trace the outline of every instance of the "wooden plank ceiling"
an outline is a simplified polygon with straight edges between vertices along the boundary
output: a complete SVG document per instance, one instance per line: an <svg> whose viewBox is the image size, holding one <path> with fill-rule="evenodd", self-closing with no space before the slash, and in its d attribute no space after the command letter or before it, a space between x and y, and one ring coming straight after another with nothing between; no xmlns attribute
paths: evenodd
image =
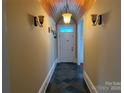
<svg viewBox="0 0 124 93"><path fill-rule="evenodd" d="M77 20L80 18L81 18L81 17L85 12L89 10L96 0L41 0L41 4L42 6L49 15L53 17L55 21L57 21L62 17L62 13L66 11L65 10L66 2L67 2L69 8L69 12L71 12L73 16L74 19Z"/></svg>

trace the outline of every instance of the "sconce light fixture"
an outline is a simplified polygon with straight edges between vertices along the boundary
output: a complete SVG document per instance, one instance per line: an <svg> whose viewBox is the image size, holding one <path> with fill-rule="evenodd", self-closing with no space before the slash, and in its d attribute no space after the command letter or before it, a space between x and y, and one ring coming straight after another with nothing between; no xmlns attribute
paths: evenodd
<svg viewBox="0 0 124 93"><path fill-rule="evenodd" d="M51 32L51 28L49 26L48 28L48 32L50 33Z"/></svg>
<svg viewBox="0 0 124 93"><path fill-rule="evenodd" d="M34 18L34 26L38 26L38 19L35 15Z"/></svg>
<svg viewBox="0 0 124 93"><path fill-rule="evenodd" d="M37 16L39 17L35 16L34 17L34 26L38 26L38 24L41 28L42 26L43 28L44 16Z"/></svg>
<svg viewBox="0 0 124 93"><path fill-rule="evenodd" d="M44 17L45 16L38 16L39 20L40 26L43 27Z"/></svg>
<svg viewBox="0 0 124 93"><path fill-rule="evenodd" d="M93 26L96 26L97 24L100 25L102 24L102 15L93 14L91 15L92 19Z"/></svg>
<svg viewBox="0 0 124 93"><path fill-rule="evenodd" d="M57 37L57 33L54 33L54 37L56 40Z"/></svg>
<svg viewBox="0 0 124 93"><path fill-rule="evenodd" d="M56 31L52 29L52 26L51 28L49 27L50 32L52 33L54 38L56 39L57 37L57 32Z"/></svg>

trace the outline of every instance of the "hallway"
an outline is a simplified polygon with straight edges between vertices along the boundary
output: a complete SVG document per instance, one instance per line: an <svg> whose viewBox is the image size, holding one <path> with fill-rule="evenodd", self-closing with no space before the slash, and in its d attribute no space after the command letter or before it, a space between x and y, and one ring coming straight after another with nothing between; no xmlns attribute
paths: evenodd
<svg viewBox="0 0 124 93"><path fill-rule="evenodd" d="M121 30L121 0L3 0L3 6L4 4L3 13L3 74L3 93L121 93Z"/></svg>
<svg viewBox="0 0 124 93"><path fill-rule="evenodd" d="M56 67L55 71L53 75L46 91L46 93L90 93L88 88L87 87L83 78L83 65L80 65L80 66L74 63L58 63Z"/></svg>

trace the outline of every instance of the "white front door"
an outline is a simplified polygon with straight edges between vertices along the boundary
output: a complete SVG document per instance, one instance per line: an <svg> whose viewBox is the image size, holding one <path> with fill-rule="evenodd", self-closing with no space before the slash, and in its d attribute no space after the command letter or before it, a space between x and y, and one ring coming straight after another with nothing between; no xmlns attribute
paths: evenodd
<svg viewBox="0 0 124 93"><path fill-rule="evenodd" d="M74 62L74 26L70 25L68 26L64 25L60 25L62 26L59 26L59 36L58 40L59 44L59 49L58 47L59 51L59 61L62 62Z"/></svg>

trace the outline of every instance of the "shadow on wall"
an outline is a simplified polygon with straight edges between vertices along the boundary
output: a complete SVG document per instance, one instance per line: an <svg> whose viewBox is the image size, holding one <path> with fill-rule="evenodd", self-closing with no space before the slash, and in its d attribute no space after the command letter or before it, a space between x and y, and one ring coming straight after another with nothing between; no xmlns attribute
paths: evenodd
<svg viewBox="0 0 124 93"><path fill-rule="evenodd" d="M30 14L27 14L28 18L28 23L31 25L29 26L33 26L33 20L34 16Z"/></svg>
<svg viewBox="0 0 124 93"><path fill-rule="evenodd" d="M109 21L110 17L111 11L109 11L107 12L102 14L103 16L103 23L105 27Z"/></svg>

